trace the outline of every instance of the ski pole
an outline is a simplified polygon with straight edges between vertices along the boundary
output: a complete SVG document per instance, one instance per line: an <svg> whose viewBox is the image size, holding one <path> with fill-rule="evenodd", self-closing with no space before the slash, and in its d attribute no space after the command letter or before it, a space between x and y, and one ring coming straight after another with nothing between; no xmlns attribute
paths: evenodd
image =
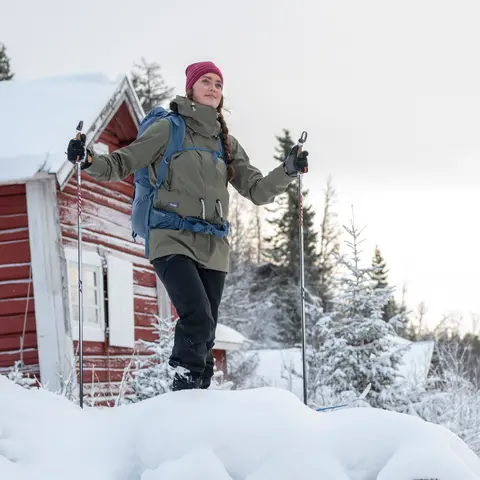
<svg viewBox="0 0 480 480"><path fill-rule="evenodd" d="M79 395L80 407L83 408L83 275L82 252L82 223L81 221L82 209L81 180L82 160L77 161L77 208L78 212L77 219L78 241L78 308L79 330L79 353L80 375L80 393ZM85 143L85 135L81 134L81 131L83 127L83 121L80 121L76 129L77 131L77 138L82 141L83 146ZM84 162L88 161L86 157Z"/></svg>
<svg viewBox="0 0 480 480"><path fill-rule="evenodd" d="M302 354L303 376L303 396L304 404L307 405L307 376L306 353L306 336L305 313L305 289L304 284L305 270L304 265L305 261L304 256L304 244L303 221L303 203L302 180L302 174L307 172L307 167L304 171L298 172L298 190L299 212L299 244L300 266L300 284L301 306L301 317L302 339ZM306 142L307 136L307 132L303 131L298 141L297 155L302 151L304 143Z"/></svg>

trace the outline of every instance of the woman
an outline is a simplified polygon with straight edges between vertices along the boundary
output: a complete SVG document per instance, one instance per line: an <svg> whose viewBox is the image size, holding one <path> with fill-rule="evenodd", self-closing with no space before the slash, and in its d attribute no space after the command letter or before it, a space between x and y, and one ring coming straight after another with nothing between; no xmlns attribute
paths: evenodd
<svg viewBox="0 0 480 480"><path fill-rule="evenodd" d="M198 62L186 68L186 96L177 96L170 104L171 109L182 116L186 125L184 145L187 150L176 154L171 158L166 179L159 190L153 207L175 213L183 217L199 217L217 226L228 218L229 201L228 182L242 195L257 205L270 204L277 195L283 192L299 171L307 171L307 152L298 153L295 146L284 162L264 177L258 169L251 165L248 156L235 138L230 135L222 113L223 99L223 74L213 62ZM186 230L154 229L149 233L149 258L166 289L179 316L175 331L174 345L169 364L176 369L172 389L209 388L213 374L214 361L212 357L218 313L229 263L229 244L226 237L221 238L207 233L195 233ZM102 181L118 181L144 167L148 167L150 181L155 184L157 172L169 138L170 128L168 119L161 119L149 127L143 135L129 145L108 155L98 155L87 149L87 171L92 177ZM79 135L68 144L68 159L73 162L81 161L86 153ZM223 144L224 161L219 161L210 151L218 150L219 138ZM193 147L203 148L203 151L188 149Z"/></svg>

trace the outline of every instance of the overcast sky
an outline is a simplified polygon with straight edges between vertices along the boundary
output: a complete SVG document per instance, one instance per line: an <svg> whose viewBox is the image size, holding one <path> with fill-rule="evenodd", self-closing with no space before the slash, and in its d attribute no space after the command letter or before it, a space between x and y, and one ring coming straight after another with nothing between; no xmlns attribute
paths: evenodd
<svg viewBox="0 0 480 480"><path fill-rule="evenodd" d="M405 281L408 285L407 301L412 309L423 299L429 310L429 321L434 322L441 314L452 311L480 313L479 251L480 159L480 66L478 57L480 5L477 0L405 0L399 3L382 0L265 1L259 0L224 1L198 0L161 1L85 0L77 4L61 0L25 1L2 4L0 20L0 40L5 43L17 78L27 78L100 71L112 76L126 72L142 57L160 63L165 80L180 94L184 94L184 69L191 61L214 60L224 72L230 129L249 153L252 162L265 173L276 165L272 157L276 134L288 127L295 138L307 129L311 168L305 182L311 191L310 198L320 212L323 186L330 174L338 191L341 222L347 224L352 203L360 226L366 225L366 257L377 242L391 267L390 280L400 288Z"/></svg>

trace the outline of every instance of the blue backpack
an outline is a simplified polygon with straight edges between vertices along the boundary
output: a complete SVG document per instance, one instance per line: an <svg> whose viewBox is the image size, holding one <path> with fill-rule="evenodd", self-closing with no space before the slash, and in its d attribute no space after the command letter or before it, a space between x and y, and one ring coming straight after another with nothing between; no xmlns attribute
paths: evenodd
<svg viewBox="0 0 480 480"><path fill-rule="evenodd" d="M134 173L134 195L131 220L132 226L132 234L134 239L138 236L145 239L145 254L148 258L149 250L149 230L155 228L182 230L188 230L193 232L214 235L220 238L228 235L230 227L229 222L225 220L222 225L215 225L196 217L181 217L176 213L154 208L154 201L160 187L165 180L170 160L173 155L179 152L189 150L197 150L211 152L216 162L220 156L225 162L222 142L219 140L219 150L213 150L197 147L184 148L183 144L185 136L185 123L181 115L168 111L162 107L155 107L148 113L139 126L137 139L155 122L166 117L170 123L170 138L158 170L156 184L152 185L149 180L148 167L142 168Z"/></svg>

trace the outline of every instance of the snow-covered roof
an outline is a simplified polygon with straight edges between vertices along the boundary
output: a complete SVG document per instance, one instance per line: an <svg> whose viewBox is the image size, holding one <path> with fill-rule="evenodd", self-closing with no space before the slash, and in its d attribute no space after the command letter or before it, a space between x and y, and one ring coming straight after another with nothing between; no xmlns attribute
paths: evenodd
<svg viewBox="0 0 480 480"><path fill-rule="evenodd" d="M215 348L222 350L234 350L239 349L246 339L242 334L232 328L218 322L216 331Z"/></svg>
<svg viewBox="0 0 480 480"><path fill-rule="evenodd" d="M133 89L127 76L120 77L114 81L101 74L86 74L27 80L16 80L0 82L0 130L1 134L0 161L0 183L10 183L29 180L39 172L58 174L60 184L73 168L66 159L65 151L70 138L74 137L79 120L83 120L84 124L83 132L87 134L87 142L91 142L98 130L108 122L114 110L124 98L124 94L128 90L136 115L142 115L136 96L132 95Z"/></svg>
<svg viewBox="0 0 480 480"><path fill-rule="evenodd" d="M405 348L405 352L403 353L402 360L398 368L400 374L408 381L412 384L422 383L422 382L426 381L432 359L434 348L434 340L412 342L400 337L391 337L391 340L395 341L400 346Z"/></svg>

